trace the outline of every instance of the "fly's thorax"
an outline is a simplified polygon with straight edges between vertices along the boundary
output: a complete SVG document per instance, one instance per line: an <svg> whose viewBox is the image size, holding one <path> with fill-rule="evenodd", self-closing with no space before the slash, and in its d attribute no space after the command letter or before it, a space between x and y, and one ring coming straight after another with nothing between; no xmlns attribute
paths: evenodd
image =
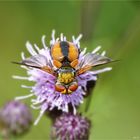
<svg viewBox="0 0 140 140"><path fill-rule="evenodd" d="M57 75L57 81L61 82L59 83L67 84L71 83L75 78L76 73L74 69L69 67L62 67L64 68L60 68L58 71L58 75L57 73L58 77Z"/></svg>
<svg viewBox="0 0 140 140"><path fill-rule="evenodd" d="M78 88L78 84L76 79L75 78L76 72L73 68L69 67L63 67L59 69L57 73L57 78L55 86L56 91L61 92L63 94L70 94Z"/></svg>

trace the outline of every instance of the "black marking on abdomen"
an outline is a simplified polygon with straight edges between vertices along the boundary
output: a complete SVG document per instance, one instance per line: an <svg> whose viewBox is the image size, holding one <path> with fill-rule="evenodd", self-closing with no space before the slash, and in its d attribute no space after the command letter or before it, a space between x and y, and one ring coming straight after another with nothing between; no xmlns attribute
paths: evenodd
<svg viewBox="0 0 140 140"><path fill-rule="evenodd" d="M60 48L61 46L62 53L64 57L64 58L68 58L69 49L69 45L68 42L64 41L61 41L60 44Z"/></svg>

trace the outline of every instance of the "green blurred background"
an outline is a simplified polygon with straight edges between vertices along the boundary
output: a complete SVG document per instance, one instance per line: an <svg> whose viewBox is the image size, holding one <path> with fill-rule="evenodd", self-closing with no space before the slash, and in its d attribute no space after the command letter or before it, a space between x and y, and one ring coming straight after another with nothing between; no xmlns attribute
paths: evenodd
<svg viewBox="0 0 140 140"><path fill-rule="evenodd" d="M114 68L112 71L100 75L97 85L92 96L92 101L88 111L89 111L90 117L92 121L92 126L90 140L140 140L140 59L140 2L133 1L80 1L68 0L66 1L41 1L43 2L35 1L14 1L0 2L0 93L1 91L0 105L2 105L8 100L10 100L17 96L29 94L29 91L20 87L21 84L31 84L24 81L15 80L10 77L13 75L26 75L25 71L20 68L19 66L11 64L11 61L20 61L20 52L24 51L28 57L29 55L26 50L25 44L28 39L32 43L37 43L41 48L41 36L45 34L47 37L48 45L50 38L52 29L56 30L58 36L62 31L70 41L72 35L78 35L79 33L83 33L83 38L81 41L82 48L87 47L88 51L90 51L100 44L103 50L107 50L107 55L114 59L122 60L110 65ZM18 140L49 140L50 127L51 121L44 116L37 126L33 126L30 132ZM34 118L36 118L39 112L33 110ZM30 104L30 99L23 101Z"/></svg>

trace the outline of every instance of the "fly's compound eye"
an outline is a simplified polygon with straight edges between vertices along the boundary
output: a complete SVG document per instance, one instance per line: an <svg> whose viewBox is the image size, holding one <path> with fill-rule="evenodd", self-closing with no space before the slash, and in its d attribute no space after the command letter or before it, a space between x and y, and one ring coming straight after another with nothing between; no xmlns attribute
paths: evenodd
<svg viewBox="0 0 140 140"><path fill-rule="evenodd" d="M56 83L55 86L55 90L64 94L66 93L66 89L63 85L59 84Z"/></svg>
<svg viewBox="0 0 140 140"><path fill-rule="evenodd" d="M68 91L71 92L75 91L78 87L78 83L76 82L74 82L69 86Z"/></svg>
<svg viewBox="0 0 140 140"><path fill-rule="evenodd" d="M73 82L68 86L69 85L66 86L59 83L56 83L55 86L55 90L63 94L70 94L75 91L76 91L76 90L78 87L78 83L77 82Z"/></svg>

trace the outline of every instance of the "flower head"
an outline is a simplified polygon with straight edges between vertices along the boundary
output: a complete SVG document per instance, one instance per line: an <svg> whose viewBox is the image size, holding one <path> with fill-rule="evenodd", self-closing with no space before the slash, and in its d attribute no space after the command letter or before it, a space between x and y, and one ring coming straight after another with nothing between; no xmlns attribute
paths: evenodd
<svg viewBox="0 0 140 140"><path fill-rule="evenodd" d="M32 117L31 113L26 105L18 101L11 101L5 104L5 106L0 109L0 124L1 130L0 130L2 134L2 135L6 136L13 135L18 135L23 133L29 129L32 123Z"/></svg>
<svg viewBox="0 0 140 140"><path fill-rule="evenodd" d="M83 117L82 116L77 114L77 115L70 114L68 113L64 113L64 114L57 118L53 125L52 129L51 136L53 139L57 138L59 140L84 140L88 139L90 128L90 122L87 118Z"/></svg>
<svg viewBox="0 0 140 140"><path fill-rule="evenodd" d="M28 41L26 44L28 50L31 56L26 58L22 52L21 54L22 58L21 67L27 70L28 77L13 76L14 78L32 81L36 84L30 87L22 85L22 87L31 88L31 94L22 97L18 97L15 99L21 99L31 97L35 94L35 99L31 100L33 109L41 109L40 114L38 118L35 123L36 125L40 118L46 110L51 110L56 107L64 112L69 112L69 106L70 104L73 108L74 115L76 112L76 106L83 102L83 98L86 93L87 89L87 81L97 81L97 74L107 71L109 71L112 69L109 67L97 70L91 71L91 68L100 65L111 62L111 59L105 56L105 52L100 54L95 52L99 51L100 47L98 47L91 53L86 53L86 48L82 51L80 48L80 44L79 40L83 36L79 35L76 40L73 36L72 42L67 41L66 37L61 34L59 38L55 39L55 33L53 30L52 35L52 39L50 42L50 47L47 47L45 43L45 36L42 37L43 48L41 50L35 43L33 47Z"/></svg>

